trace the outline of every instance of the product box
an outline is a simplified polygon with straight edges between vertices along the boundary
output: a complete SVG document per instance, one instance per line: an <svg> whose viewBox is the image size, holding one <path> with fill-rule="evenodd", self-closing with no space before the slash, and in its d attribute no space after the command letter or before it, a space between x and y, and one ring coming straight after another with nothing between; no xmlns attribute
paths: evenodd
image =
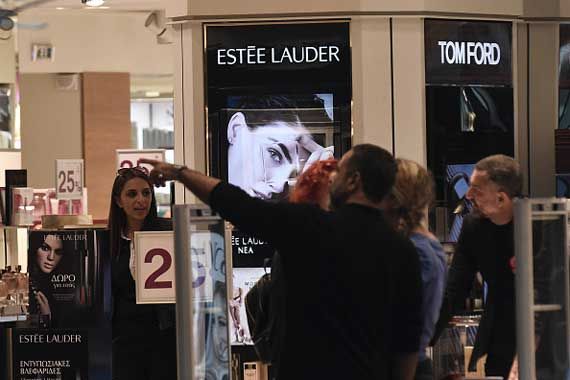
<svg viewBox="0 0 570 380"><path fill-rule="evenodd" d="M259 361L254 362L244 362L243 367L244 365L244 373L243 380L268 380L268 369L266 365Z"/></svg>
<svg viewBox="0 0 570 380"><path fill-rule="evenodd" d="M27 187L21 187L17 188L12 188L12 212L11 221L12 225L19 226L28 226L34 224L34 206L32 205L33 197L33 188Z"/></svg>

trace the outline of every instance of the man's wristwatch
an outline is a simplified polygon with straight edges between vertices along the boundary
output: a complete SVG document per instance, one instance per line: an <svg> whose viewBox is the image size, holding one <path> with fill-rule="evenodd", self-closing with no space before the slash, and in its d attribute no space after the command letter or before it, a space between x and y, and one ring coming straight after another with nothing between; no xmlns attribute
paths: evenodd
<svg viewBox="0 0 570 380"><path fill-rule="evenodd" d="M175 171L175 179L179 181L180 181L181 176L183 171L187 169L188 168L184 165L173 165L173 167Z"/></svg>

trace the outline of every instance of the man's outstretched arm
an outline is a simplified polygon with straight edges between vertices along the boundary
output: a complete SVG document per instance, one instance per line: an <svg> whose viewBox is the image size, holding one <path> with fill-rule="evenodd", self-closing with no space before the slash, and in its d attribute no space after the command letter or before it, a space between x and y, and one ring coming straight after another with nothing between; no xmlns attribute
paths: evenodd
<svg viewBox="0 0 570 380"><path fill-rule="evenodd" d="M181 182L201 200L212 207L223 218L229 221L242 231L253 235L272 244L276 247L281 247L285 244L293 244L299 240L311 243L315 240L315 233L322 231L322 220L324 211L309 205L291 204L284 202L267 202L250 196L241 189L191 169L152 160L145 159L140 161L155 166L150 175L151 181L160 187L170 180L177 180ZM297 239L291 239L293 235Z"/></svg>

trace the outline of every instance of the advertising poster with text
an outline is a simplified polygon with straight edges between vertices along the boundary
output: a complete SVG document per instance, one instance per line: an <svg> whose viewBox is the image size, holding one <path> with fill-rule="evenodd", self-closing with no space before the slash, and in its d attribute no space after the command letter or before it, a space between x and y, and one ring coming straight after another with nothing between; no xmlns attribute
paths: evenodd
<svg viewBox="0 0 570 380"><path fill-rule="evenodd" d="M12 337L13 359L13 380L88 380L88 334L86 330L59 330L14 329Z"/></svg>
<svg viewBox="0 0 570 380"><path fill-rule="evenodd" d="M29 280L29 295L30 313L35 321L39 321L39 327L63 328L80 327L95 327L104 324L103 309L103 293L105 288L103 280L105 267L103 259L100 253L100 233L92 230L45 231L38 230L29 232L28 264Z"/></svg>
<svg viewBox="0 0 570 380"><path fill-rule="evenodd" d="M210 173L239 187L253 197L272 202L285 202L299 175L317 161L341 157L351 146L350 106L351 98L351 57L348 21L334 22L209 26L206 33L207 55L207 87ZM234 230L232 245L234 267L261 267L265 258L270 258L274 251L266 242Z"/></svg>

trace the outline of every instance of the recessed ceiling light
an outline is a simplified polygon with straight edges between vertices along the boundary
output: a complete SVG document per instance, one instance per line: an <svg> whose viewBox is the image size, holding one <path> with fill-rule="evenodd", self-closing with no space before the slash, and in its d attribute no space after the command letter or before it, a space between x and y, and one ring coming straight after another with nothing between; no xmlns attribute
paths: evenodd
<svg viewBox="0 0 570 380"><path fill-rule="evenodd" d="M64 10L67 8L61 7L56 7L56 10Z"/></svg>
<svg viewBox="0 0 570 380"><path fill-rule="evenodd" d="M82 0L82 4L83 3L89 7L99 7L104 4L105 0Z"/></svg>

